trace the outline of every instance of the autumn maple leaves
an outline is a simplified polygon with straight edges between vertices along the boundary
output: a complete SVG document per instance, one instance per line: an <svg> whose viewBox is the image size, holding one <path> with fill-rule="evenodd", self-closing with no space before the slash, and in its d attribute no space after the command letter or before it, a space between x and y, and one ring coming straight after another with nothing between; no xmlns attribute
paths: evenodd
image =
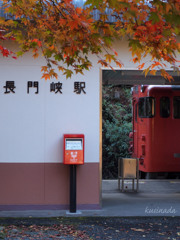
<svg viewBox="0 0 180 240"><path fill-rule="evenodd" d="M129 43L129 49L133 56L132 61L139 64L139 69L144 69L146 74L150 73L155 74L157 70L160 70L162 76L171 80L171 76L164 70L170 66L175 70L179 70L178 57L175 55L180 52L180 45L177 41L177 36L180 35L180 0L171 0L167 2L157 0L148 2L143 0L125 0L121 1L113 0L87 0L84 8L76 7L71 0L47 0L43 1L25 0L3 0L5 11L14 18L5 21L1 18L0 23L2 28L7 30L5 35L0 30L0 40L6 40L13 37L19 44L20 50L17 54L18 57L28 51L32 51L34 59L41 54L46 58L47 65L42 67L43 78L48 79L53 77L57 78L57 70L62 71L66 78L71 77L73 73L79 73L83 74L85 70L91 69L92 63L89 56L94 53L98 58L97 62L103 66L112 68L112 61L121 69L123 60L122 56L118 56L117 50L113 48L114 39L120 40L124 37ZM8 50L0 44L0 50L3 56L8 56L13 54ZM98 10L99 18L95 20L92 13L94 9ZM115 20L113 23L108 23L109 15L113 16ZM107 8L112 10L107 12ZM147 62L147 57L151 60Z"/></svg>

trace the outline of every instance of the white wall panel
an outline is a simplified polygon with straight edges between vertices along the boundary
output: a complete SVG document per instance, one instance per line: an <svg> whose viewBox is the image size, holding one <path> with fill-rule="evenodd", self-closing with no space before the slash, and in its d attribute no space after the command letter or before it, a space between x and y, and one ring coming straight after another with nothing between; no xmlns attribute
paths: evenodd
<svg viewBox="0 0 180 240"><path fill-rule="evenodd" d="M95 57L91 59L95 66L83 75L75 75L70 79L66 80L64 76L59 76L58 81L63 84L62 90L62 94L50 92L50 82L57 82L57 80L46 81L41 78L41 74L40 67L46 63L43 58L34 60L29 53L16 60L0 56L0 147L0 162L63 162L63 133L81 133L85 134L85 162L99 162L99 112L100 108L99 95L100 91L99 66ZM128 50L128 42L115 42L114 48L119 54L119 58L124 64L124 69L136 69L137 65L135 65L129 60L132 58L131 54ZM86 83L86 94L77 95L74 91L74 81L82 81ZM4 87L6 80L15 82L16 87L15 94L4 94ZM39 81L39 94L34 94L32 88L30 94L27 94L27 81ZM18 48L14 44L10 46L12 50Z"/></svg>
<svg viewBox="0 0 180 240"><path fill-rule="evenodd" d="M50 92L50 82L57 82L57 80L46 81L41 79L40 66L44 64L43 60L34 60L29 54L18 60L0 58L0 121L0 162L63 162L63 133L81 133L85 134L85 162L99 162L99 70L98 66L82 76L76 75L70 79L66 80L64 76L60 76L58 81L62 83L62 94ZM82 81L86 83L86 94L82 93L79 95L74 92L74 81ZM4 94L5 89L3 87L6 81L15 81L15 93ZM34 94L36 88L31 88L29 94L27 94L27 81L39 81L39 94Z"/></svg>

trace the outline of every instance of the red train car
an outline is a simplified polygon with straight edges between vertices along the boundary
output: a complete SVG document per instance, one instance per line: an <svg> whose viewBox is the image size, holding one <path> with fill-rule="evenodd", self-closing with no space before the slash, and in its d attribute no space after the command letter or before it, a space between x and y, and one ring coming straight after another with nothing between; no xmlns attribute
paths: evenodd
<svg viewBox="0 0 180 240"><path fill-rule="evenodd" d="M146 174L147 178L151 178L155 176L160 173L169 173L173 172L175 173L180 172L180 86L168 86L152 85L146 86L133 86L132 91L133 100L132 98L133 110L133 133L130 134L133 139L131 148L132 152L132 156L140 159L139 164L139 169L142 173Z"/></svg>

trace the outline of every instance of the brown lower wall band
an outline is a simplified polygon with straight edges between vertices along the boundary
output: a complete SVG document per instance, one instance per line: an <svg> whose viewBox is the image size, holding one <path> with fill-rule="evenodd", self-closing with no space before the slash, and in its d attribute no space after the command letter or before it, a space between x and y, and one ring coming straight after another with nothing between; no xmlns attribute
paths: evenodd
<svg viewBox="0 0 180 240"><path fill-rule="evenodd" d="M0 163L0 205L5 207L6 206L34 206L59 206L66 208L69 204L69 166L61 163ZM99 184L100 179L99 174L99 163L86 163L83 165L77 166L77 206L99 206L99 197L100 193Z"/></svg>

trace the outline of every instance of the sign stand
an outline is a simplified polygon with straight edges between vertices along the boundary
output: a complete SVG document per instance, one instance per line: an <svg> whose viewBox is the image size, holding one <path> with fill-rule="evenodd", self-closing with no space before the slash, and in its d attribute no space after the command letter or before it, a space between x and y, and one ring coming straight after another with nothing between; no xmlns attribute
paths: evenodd
<svg viewBox="0 0 180 240"><path fill-rule="evenodd" d="M70 213L76 213L76 165L70 165Z"/></svg>

